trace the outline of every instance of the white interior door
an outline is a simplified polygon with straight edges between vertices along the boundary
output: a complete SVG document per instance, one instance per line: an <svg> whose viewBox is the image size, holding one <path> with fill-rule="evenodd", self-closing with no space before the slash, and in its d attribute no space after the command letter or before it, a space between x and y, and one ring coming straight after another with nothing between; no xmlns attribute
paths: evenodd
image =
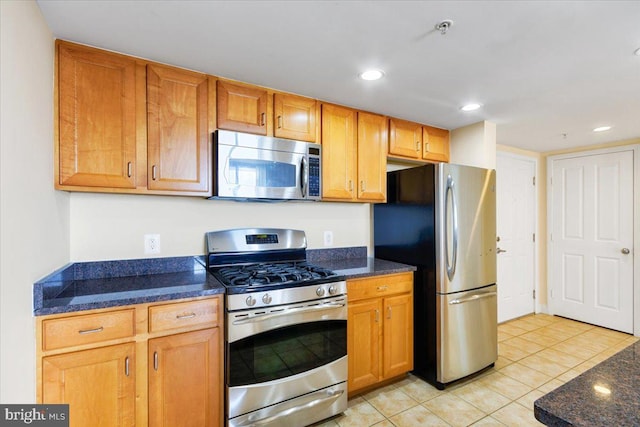
<svg viewBox="0 0 640 427"><path fill-rule="evenodd" d="M551 202L550 247L550 307L551 313L629 333L633 331L633 150L598 154L584 154L569 158L551 159Z"/></svg>
<svg viewBox="0 0 640 427"><path fill-rule="evenodd" d="M535 244L534 240L536 211L534 178L536 165L534 160L514 156L504 153L498 153L496 168L497 202L497 234L498 238L497 271L498 297L498 323L534 312L535 308L534 292L535 286Z"/></svg>

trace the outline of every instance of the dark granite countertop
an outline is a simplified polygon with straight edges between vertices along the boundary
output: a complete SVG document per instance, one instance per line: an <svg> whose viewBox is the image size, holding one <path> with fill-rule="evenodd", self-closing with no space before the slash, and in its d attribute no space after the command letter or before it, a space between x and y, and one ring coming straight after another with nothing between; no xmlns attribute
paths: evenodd
<svg viewBox="0 0 640 427"><path fill-rule="evenodd" d="M536 419L548 426L640 426L640 341L628 347L563 385L535 401L534 406L534 412Z"/></svg>
<svg viewBox="0 0 640 427"><path fill-rule="evenodd" d="M205 269L203 257L180 257L113 261L73 263L67 265L34 284L33 292L34 300L34 315L40 315L80 311L94 309L219 294L224 293L224 287Z"/></svg>
<svg viewBox="0 0 640 427"><path fill-rule="evenodd" d="M152 302L219 294L224 293L225 289L220 282L206 271L204 256L188 256L182 257L71 263L35 283L33 288L34 308L34 315L45 315ZM348 279L410 271L414 271L416 267L368 257L366 247L307 250L307 261L332 270Z"/></svg>

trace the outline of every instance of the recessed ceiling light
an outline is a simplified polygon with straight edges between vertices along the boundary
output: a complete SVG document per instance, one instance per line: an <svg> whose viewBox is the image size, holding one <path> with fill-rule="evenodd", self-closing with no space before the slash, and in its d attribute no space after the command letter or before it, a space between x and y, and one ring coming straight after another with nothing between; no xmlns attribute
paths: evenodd
<svg viewBox="0 0 640 427"><path fill-rule="evenodd" d="M611 129L611 126L602 126L593 129L593 132L603 132Z"/></svg>
<svg viewBox="0 0 640 427"><path fill-rule="evenodd" d="M362 72L359 76L360 78L364 80L371 81L380 79L384 76L384 72L380 70L372 69L373 70L369 70Z"/></svg>
<svg viewBox="0 0 640 427"><path fill-rule="evenodd" d="M481 106L481 104L475 103L471 103L465 105L460 108L461 110L467 112L476 110L480 108Z"/></svg>

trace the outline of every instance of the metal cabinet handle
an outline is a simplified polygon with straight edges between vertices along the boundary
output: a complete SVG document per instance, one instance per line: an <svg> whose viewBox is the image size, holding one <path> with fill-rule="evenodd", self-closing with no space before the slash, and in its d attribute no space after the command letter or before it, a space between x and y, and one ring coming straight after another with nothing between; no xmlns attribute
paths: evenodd
<svg viewBox="0 0 640 427"><path fill-rule="evenodd" d="M179 315L176 316L176 319L187 319L192 318L196 316L196 314L192 312L192 313L185 314Z"/></svg>
<svg viewBox="0 0 640 427"><path fill-rule="evenodd" d="M132 162L128 162L127 165L127 176L130 177L132 176Z"/></svg>
<svg viewBox="0 0 640 427"><path fill-rule="evenodd" d="M392 309L390 305L388 308L388 312L387 319L391 319L392 315Z"/></svg>
<svg viewBox="0 0 640 427"><path fill-rule="evenodd" d="M351 180L349 180L349 191L352 192L353 190L353 181Z"/></svg>
<svg viewBox="0 0 640 427"><path fill-rule="evenodd" d="M429 152L429 143L425 143L425 152Z"/></svg>
<svg viewBox="0 0 640 427"><path fill-rule="evenodd" d="M280 114L277 118L277 126L278 128L282 128L282 117Z"/></svg>
<svg viewBox="0 0 640 427"><path fill-rule="evenodd" d="M416 141L416 151L418 151L419 153L421 145L420 141Z"/></svg>
<svg viewBox="0 0 640 427"><path fill-rule="evenodd" d="M360 183L361 188L361 192L364 192L365 190L365 183L362 179Z"/></svg>
<svg viewBox="0 0 640 427"><path fill-rule="evenodd" d="M153 364L155 372L156 371L158 370L158 353L156 352L154 352L154 359Z"/></svg>
<svg viewBox="0 0 640 427"><path fill-rule="evenodd" d="M387 290L388 288L388 286L384 285L382 286L378 286L377 289L378 292L382 292Z"/></svg>
<svg viewBox="0 0 640 427"><path fill-rule="evenodd" d="M152 168L152 180L156 180L156 177L157 169L156 165L153 165Z"/></svg>
<svg viewBox="0 0 640 427"><path fill-rule="evenodd" d="M261 118L260 126L264 126L266 122L265 117L266 119L266 113L262 112L260 116Z"/></svg>
<svg viewBox="0 0 640 427"><path fill-rule="evenodd" d="M85 334L98 333L103 331L104 329L104 327L100 326L102 327L94 328L95 329L79 330L78 333L80 334Z"/></svg>
<svg viewBox="0 0 640 427"><path fill-rule="evenodd" d="M328 405L329 403L338 399L344 392L343 390L326 391L326 397L322 397L300 405L301 406L295 406L262 419L255 419L255 415L250 415L245 423L238 424L239 427L249 427L247 426L257 427L267 425L278 425L277 421L288 417L295 413L302 411L309 410L320 405L324 407Z"/></svg>
<svg viewBox="0 0 640 427"><path fill-rule="evenodd" d="M125 375L128 377L130 373L129 366L129 358L128 355L125 359Z"/></svg>
<svg viewBox="0 0 640 427"><path fill-rule="evenodd" d="M621 251L621 253L626 255L630 253L630 250L627 248L623 248Z"/></svg>
<svg viewBox="0 0 640 427"><path fill-rule="evenodd" d="M375 322L378 323L379 321L379 317L380 313L378 309L376 309L375 312Z"/></svg>
<svg viewBox="0 0 640 427"><path fill-rule="evenodd" d="M505 252L507 252L507 250L504 250L498 247L497 248L496 253L499 254Z"/></svg>

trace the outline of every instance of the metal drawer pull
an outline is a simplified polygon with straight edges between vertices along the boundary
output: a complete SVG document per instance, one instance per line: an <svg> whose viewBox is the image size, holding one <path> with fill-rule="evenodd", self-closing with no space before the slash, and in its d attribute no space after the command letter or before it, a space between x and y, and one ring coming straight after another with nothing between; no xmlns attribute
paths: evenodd
<svg viewBox="0 0 640 427"><path fill-rule="evenodd" d="M175 317L178 319L187 319L192 318L196 316L196 314L192 312L193 313L178 315Z"/></svg>
<svg viewBox="0 0 640 427"><path fill-rule="evenodd" d="M384 291L388 290L388 286L384 285L385 286L379 286L377 287L377 291L381 292Z"/></svg>
<svg viewBox="0 0 640 427"><path fill-rule="evenodd" d="M249 323L257 322L270 319L272 318L286 316L296 314L303 314L308 312L312 312L339 308L347 306L345 303L328 303L315 306L300 307L268 313L258 315L233 321L233 325L239 325Z"/></svg>
<svg viewBox="0 0 640 427"><path fill-rule="evenodd" d="M129 376L129 359L128 355L125 359L125 375L128 376Z"/></svg>
<svg viewBox="0 0 640 427"><path fill-rule="evenodd" d="M131 177L132 175L132 162L128 162L127 167L127 173L128 177Z"/></svg>
<svg viewBox="0 0 640 427"><path fill-rule="evenodd" d="M152 180L156 180L156 173L157 169L156 165L153 165L152 168Z"/></svg>
<svg viewBox="0 0 640 427"><path fill-rule="evenodd" d="M158 370L158 353L156 352L154 352L154 359L153 364L155 372L156 371Z"/></svg>
<svg viewBox="0 0 640 427"><path fill-rule="evenodd" d="M316 406L337 400L345 392L342 390L338 390L336 391L327 391L326 397L322 397L301 405L284 410L268 417L256 420L249 416L247 423L242 424L241 426L250 426L275 425L274 422L298 412L310 409Z"/></svg>
<svg viewBox="0 0 640 427"><path fill-rule="evenodd" d="M474 295L467 298L459 299L455 299L449 302L450 305L460 304L486 298L492 297L497 295L497 293L495 292L489 292L487 293Z"/></svg>
<svg viewBox="0 0 640 427"><path fill-rule="evenodd" d="M100 327L92 329L83 330L79 330L78 332L80 334L88 334L101 332L105 329L102 326Z"/></svg>

